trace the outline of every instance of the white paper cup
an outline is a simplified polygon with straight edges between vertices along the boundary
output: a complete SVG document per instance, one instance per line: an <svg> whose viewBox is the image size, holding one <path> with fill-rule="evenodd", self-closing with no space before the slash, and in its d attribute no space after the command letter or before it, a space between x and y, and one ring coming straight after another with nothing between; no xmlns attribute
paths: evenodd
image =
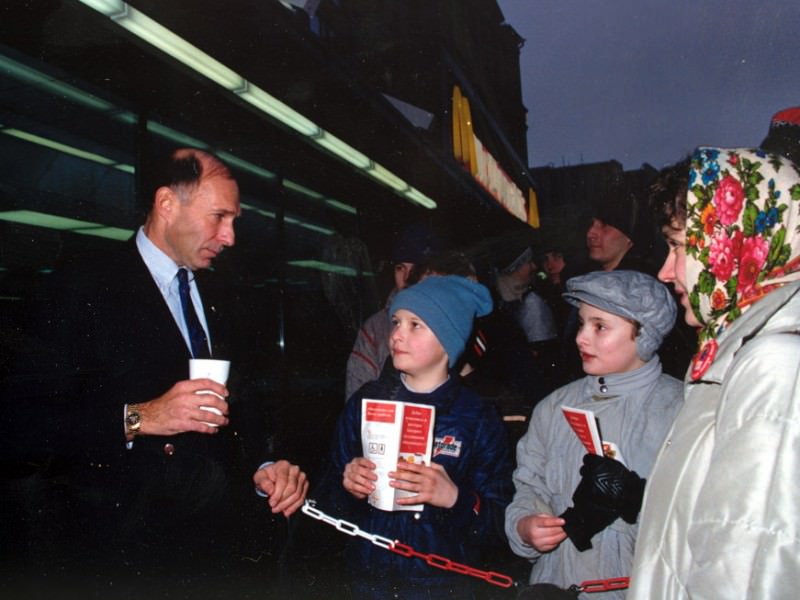
<svg viewBox="0 0 800 600"><path fill-rule="evenodd" d="M189 371L190 379L198 379L205 378L210 379L225 386L229 373L230 365L230 361L213 359L190 359L189 364ZM221 415L223 414L216 408L207 406L200 406L201 409ZM222 397L210 390L199 390L195 393L202 394L212 394L216 395L222 399ZM218 424L206 422L206 424L214 427Z"/></svg>

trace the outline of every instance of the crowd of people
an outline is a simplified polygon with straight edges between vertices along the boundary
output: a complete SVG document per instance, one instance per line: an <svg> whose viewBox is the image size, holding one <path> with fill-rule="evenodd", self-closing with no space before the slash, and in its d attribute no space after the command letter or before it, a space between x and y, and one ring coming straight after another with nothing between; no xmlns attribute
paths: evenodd
<svg viewBox="0 0 800 600"><path fill-rule="evenodd" d="M233 330L232 307L209 270L216 255L235 243L234 222L240 211L238 185L223 161L205 151L184 147L155 164L150 174L152 203L146 221L122 251L87 264L66 264L33 312L31 331L40 344L18 359L14 376L5 381L1 437L10 490L20 499L2 545L15 570L8 589L21 596L54 589L76 597L242 597L305 593L299 584L282 586L277 557L291 546L294 516L310 498L335 521L377 537L346 536L338 582L325 593L353 598L494 598L469 571L511 572L522 581L509 593L528 598L576 597L581 590L565 591L588 581L625 580L599 598L791 598L800 577L800 493L793 477L800 469L800 209L800 108L776 113L762 148L701 148L660 172L645 192L616 182L600 195L586 234L587 268L567 263L562 248L512 244L485 278L467 253L446 249L429 226L415 225L400 233L392 259L394 284L384 308L364 322L347 363L345 399L323 471L315 482L270 444L275 427L263 406L248 353L249 332ZM429 461L403 461L384 475L363 447L368 399L435 407ZM230 359L228 381L189 378L189 359ZM651 265L641 223L657 223L669 248L663 265ZM380 476L400 492L393 511L373 506ZM379 540L398 540L437 560L388 551Z"/></svg>

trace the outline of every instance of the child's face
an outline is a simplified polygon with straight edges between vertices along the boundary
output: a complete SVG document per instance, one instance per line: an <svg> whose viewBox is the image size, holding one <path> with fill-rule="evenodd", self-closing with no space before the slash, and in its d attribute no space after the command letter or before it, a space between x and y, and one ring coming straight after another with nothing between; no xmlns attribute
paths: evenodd
<svg viewBox="0 0 800 600"><path fill-rule="evenodd" d="M582 302L579 309L579 327L576 341L583 365L584 372L589 375L600 376L631 371L643 366L644 362L638 356L636 351L635 328L633 324L623 318Z"/></svg>
<svg viewBox="0 0 800 600"><path fill-rule="evenodd" d="M434 379L447 376L448 358L447 354L433 332L417 315L410 311L403 309L398 309L392 317L392 329L390 337L390 349L395 368L409 376L422 379Z"/></svg>

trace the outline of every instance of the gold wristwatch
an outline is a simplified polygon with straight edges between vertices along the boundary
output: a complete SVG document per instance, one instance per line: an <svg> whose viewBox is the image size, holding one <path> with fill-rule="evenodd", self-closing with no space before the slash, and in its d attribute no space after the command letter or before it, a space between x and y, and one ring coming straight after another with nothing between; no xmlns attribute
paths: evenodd
<svg viewBox="0 0 800 600"><path fill-rule="evenodd" d="M139 433L142 421L140 414L134 405L128 405L125 421L126 432L129 436L134 437Z"/></svg>

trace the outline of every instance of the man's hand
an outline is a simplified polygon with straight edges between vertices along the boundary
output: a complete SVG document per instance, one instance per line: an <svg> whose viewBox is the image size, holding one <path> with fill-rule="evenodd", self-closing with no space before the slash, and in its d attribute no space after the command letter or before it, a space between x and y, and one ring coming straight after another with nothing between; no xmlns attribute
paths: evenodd
<svg viewBox="0 0 800 600"><path fill-rule="evenodd" d="M539 513L524 517L517 524L517 531L523 541L541 553L546 553L555 549L567 536L563 528L565 523L564 519L545 513Z"/></svg>
<svg viewBox="0 0 800 600"><path fill-rule="evenodd" d="M400 461L397 466L397 471L389 472L390 486L411 492L416 492L415 496L397 499L397 504L404 505L423 503L444 508L451 508L456 502L458 498L458 488L452 481L443 467L435 462L428 466Z"/></svg>
<svg viewBox="0 0 800 600"><path fill-rule="evenodd" d="M379 478L375 472L376 466L373 462L363 457L357 457L345 466L342 483L344 488L357 499L365 499L375 488L374 482Z"/></svg>
<svg viewBox="0 0 800 600"><path fill-rule="evenodd" d="M144 403L131 405L141 416L141 427L138 435L166 436L191 431L209 434L216 434L219 426L228 425L228 403L223 399L229 395L226 387L209 379L196 379L178 382L163 395ZM218 410L221 414L201 409L201 405ZM197 394L201 390L209 390L214 394ZM215 426L207 424L212 422Z"/></svg>
<svg viewBox="0 0 800 600"><path fill-rule="evenodd" d="M257 488L268 496L268 503L273 513L281 513L287 518L303 505L309 486L305 473L297 466L292 464L285 460L281 460L258 469L253 476L253 480Z"/></svg>

